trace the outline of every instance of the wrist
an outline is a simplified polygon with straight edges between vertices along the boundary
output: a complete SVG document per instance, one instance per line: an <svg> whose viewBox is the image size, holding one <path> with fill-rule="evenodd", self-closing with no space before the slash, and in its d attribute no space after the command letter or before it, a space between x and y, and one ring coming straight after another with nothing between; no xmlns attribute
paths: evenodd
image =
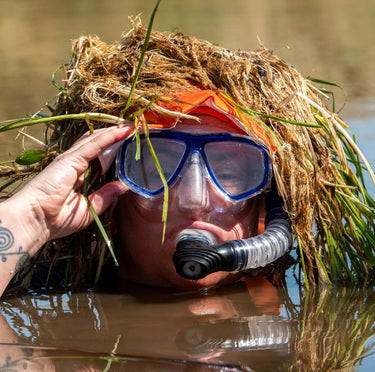
<svg viewBox="0 0 375 372"><path fill-rule="evenodd" d="M22 248L22 252L27 252L32 257L48 239L48 232L42 213L38 212L38 207L21 195L16 195L0 204L0 227L9 230L8 234L12 234L14 241L14 250Z"/></svg>
<svg viewBox="0 0 375 372"><path fill-rule="evenodd" d="M46 241L46 233L43 234L43 227L38 221L39 218L34 219L36 215L31 207L25 199L14 196L0 204L0 297L14 275L21 269Z"/></svg>

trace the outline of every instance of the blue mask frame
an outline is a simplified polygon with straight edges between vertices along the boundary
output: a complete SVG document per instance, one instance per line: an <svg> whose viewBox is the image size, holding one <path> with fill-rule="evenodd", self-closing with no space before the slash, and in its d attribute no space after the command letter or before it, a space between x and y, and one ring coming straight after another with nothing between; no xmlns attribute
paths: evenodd
<svg viewBox="0 0 375 372"><path fill-rule="evenodd" d="M152 143L152 138L163 138L183 142L185 145L185 149L178 165L173 173L167 180L168 187L171 187L177 179L190 156L194 152L199 152L211 180L218 190L228 198L233 201L240 201L248 199L263 192L269 186L272 175L271 164L267 148L264 144L256 142L248 137L241 135L234 135L229 133L207 134L193 134L168 130L150 132L149 137ZM262 156L263 164L263 179L257 186L251 189L237 195L233 195L223 188L216 178L205 152L205 145L209 143L220 142L226 142L228 141L243 143L247 144L257 149ZM156 190L152 191L142 187L130 179L126 175L126 163L125 165L126 152L129 144L134 144L134 136L126 140L121 146L117 160L117 173L118 179L128 186L131 190L144 197L153 199L163 193L164 187L162 186ZM146 134L140 134L140 141L144 140Z"/></svg>

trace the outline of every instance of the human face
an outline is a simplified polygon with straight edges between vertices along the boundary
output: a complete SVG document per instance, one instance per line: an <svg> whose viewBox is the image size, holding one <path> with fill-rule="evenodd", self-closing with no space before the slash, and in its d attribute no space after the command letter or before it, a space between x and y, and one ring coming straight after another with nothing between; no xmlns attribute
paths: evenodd
<svg viewBox="0 0 375 372"><path fill-rule="evenodd" d="M193 281L182 278L176 272L173 261L173 254L176 248L175 236L181 231L188 228L205 230L211 232L216 238L219 243L230 240L247 238L256 235L258 230L259 211L262 197L255 197L242 202L233 203L227 200L213 188L207 180L203 178L198 182L188 170L178 182L169 189L168 217L164 243L162 240L163 224L161 220L162 216L163 196L155 199L148 199L130 191L119 199L116 217L116 223L121 245L118 259L120 263L119 273L122 278L153 285L186 289L209 287L221 283L235 280L238 276L225 272L219 272L211 274L201 280ZM213 117L205 115L199 115L200 123L186 119L172 130L194 134L233 133L241 134L240 129L236 130L232 125ZM200 185L205 182L204 193Z"/></svg>

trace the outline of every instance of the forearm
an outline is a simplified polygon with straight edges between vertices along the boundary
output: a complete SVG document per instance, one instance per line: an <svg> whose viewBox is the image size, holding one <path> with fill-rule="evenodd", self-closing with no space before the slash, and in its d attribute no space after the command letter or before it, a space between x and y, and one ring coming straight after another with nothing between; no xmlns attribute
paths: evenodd
<svg viewBox="0 0 375 372"><path fill-rule="evenodd" d="M45 242L47 237L43 228L43 225L28 202L21 196L16 196L0 203L0 297L10 281L17 271L23 267Z"/></svg>

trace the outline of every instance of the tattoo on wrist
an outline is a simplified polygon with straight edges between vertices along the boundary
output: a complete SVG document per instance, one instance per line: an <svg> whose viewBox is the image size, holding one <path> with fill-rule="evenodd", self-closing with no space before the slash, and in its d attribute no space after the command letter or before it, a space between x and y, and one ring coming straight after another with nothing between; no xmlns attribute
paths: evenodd
<svg viewBox="0 0 375 372"><path fill-rule="evenodd" d="M20 367L22 371L27 369L27 365L26 361L16 360L12 360L12 358L9 354L8 356L6 356L5 362L3 366L0 366L0 372L15 372L19 371L18 367Z"/></svg>
<svg viewBox="0 0 375 372"><path fill-rule="evenodd" d="M30 254L23 250L22 246L19 246L17 250L13 251L9 251L14 247L14 237L12 231L7 228L0 226L0 257L2 262L6 262L9 256L16 255L20 255L19 259L15 267L15 271L20 270L30 258ZM0 224L2 222L0 219Z"/></svg>

